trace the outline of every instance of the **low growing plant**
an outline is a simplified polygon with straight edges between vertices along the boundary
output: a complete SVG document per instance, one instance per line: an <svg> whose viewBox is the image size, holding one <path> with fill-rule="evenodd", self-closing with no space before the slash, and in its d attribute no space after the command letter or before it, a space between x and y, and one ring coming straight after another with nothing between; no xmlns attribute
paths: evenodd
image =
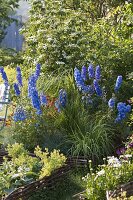
<svg viewBox="0 0 133 200"><path fill-rule="evenodd" d="M25 151L23 144L20 144L16 143L13 145L8 145L7 149L8 153L8 154L11 158L11 160L9 160L5 157L4 156L4 161L0 167L0 197L5 196L17 188L21 186L25 185L43 177L51 175L51 174L54 170L59 168L65 164L66 159L64 155L59 152L61 151L55 150L49 154L48 149L44 152L43 153L39 146L35 148L35 153L36 157L32 157L26 149Z"/></svg>

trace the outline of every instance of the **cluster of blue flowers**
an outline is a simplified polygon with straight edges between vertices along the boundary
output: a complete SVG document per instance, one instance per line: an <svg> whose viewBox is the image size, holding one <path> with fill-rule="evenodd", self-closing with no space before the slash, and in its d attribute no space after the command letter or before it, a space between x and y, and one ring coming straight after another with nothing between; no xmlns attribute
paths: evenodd
<svg viewBox="0 0 133 200"><path fill-rule="evenodd" d="M62 88L59 92L59 96L55 103L55 107L57 108L58 112L60 112L62 107L64 108L66 106L67 98L67 94L65 90L63 89Z"/></svg>
<svg viewBox="0 0 133 200"><path fill-rule="evenodd" d="M22 121L23 121L27 118L25 110L21 107L17 108L14 114L13 119L15 122Z"/></svg>
<svg viewBox="0 0 133 200"><path fill-rule="evenodd" d="M117 117L115 121L115 122L119 122L126 118L127 112L128 114L131 110L131 106L130 105L126 105L126 103L120 102L117 104L117 108L118 112Z"/></svg>
<svg viewBox="0 0 133 200"><path fill-rule="evenodd" d="M5 72L3 67L0 67L0 72L2 76L2 78L6 87L10 86L9 85L8 80L6 73L7 72Z"/></svg>
<svg viewBox="0 0 133 200"><path fill-rule="evenodd" d="M40 99L36 86L37 81L40 75L40 65L39 63L36 67L36 70L34 74L33 74L29 77L28 86L28 95L31 100L32 104L32 106L38 111L36 112L38 115L42 114L41 107L41 103Z"/></svg>
<svg viewBox="0 0 133 200"><path fill-rule="evenodd" d="M92 64L90 64L88 68L88 71L87 69L84 65L82 68L80 73L80 70L76 68L74 70L74 76L76 83L76 84L80 91L83 91L81 92L91 95L94 93L94 90L98 96L102 96L102 91L98 82L101 78L101 73L100 66L97 66L95 71L94 72L94 68ZM92 79L94 79L92 85L86 85L85 81L87 81L87 78Z"/></svg>

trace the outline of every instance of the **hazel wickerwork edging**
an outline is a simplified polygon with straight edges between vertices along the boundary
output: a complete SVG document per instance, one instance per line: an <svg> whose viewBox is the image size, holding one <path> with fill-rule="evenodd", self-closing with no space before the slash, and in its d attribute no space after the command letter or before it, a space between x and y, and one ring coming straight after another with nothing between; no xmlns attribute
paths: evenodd
<svg viewBox="0 0 133 200"><path fill-rule="evenodd" d="M23 198L21 199L26 200L29 195L34 191L34 192L38 190L39 189L43 188L47 188L52 187L54 183L60 181L58 180L69 172L75 167L81 167L87 165L88 161L85 157L68 157L65 164L61 167L53 171L52 174L36 181L34 181L26 185L22 186L18 188L12 192L7 196L2 198L1 200L18 200L19 198ZM0 150L0 164L2 164L4 156L9 158L10 161L10 158L5 150ZM35 157L35 155L31 153L29 155L33 157Z"/></svg>

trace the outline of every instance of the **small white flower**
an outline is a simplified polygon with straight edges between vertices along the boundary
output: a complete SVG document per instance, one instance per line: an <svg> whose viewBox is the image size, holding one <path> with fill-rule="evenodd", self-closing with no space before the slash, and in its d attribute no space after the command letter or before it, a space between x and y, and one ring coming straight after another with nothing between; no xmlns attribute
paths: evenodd
<svg viewBox="0 0 133 200"><path fill-rule="evenodd" d="M103 168L101 171L97 172L97 175L100 176L104 175L105 174L105 170Z"/></svg>
<svg viewBox="0 0 133 200"><path fill-rule="evenodd" d="M119 159L113 156L111 157L107 157L109 158L108 161L108 165L112 166L113 167L121 167L121 163Z"/></svg>

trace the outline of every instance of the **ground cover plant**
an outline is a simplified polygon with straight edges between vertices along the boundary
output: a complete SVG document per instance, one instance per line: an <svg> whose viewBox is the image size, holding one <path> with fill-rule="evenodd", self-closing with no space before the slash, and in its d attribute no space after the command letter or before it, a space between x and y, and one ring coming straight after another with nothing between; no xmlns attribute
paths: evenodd
<svg viewBox="0 0 133 200"><path fill-rule="evenodd" d="M43 153L39 146L36 147L34 152L36 156L37 157L34 157L30 156L28 150L24 149L23 144L20 144L16 143L13 145L8 145L7 149L8 153L8 154L11 158L10 162L6 157L4 157L4 161L0 167L0 197L2 198L3 194L5 196L13 191L17 188L21 186L25 185L34 181L50 175L54 170L59 168L65 164L66 159L64 155L62 154L57 150L53 150L53 152L49 153L47 148Z"/></svg>

